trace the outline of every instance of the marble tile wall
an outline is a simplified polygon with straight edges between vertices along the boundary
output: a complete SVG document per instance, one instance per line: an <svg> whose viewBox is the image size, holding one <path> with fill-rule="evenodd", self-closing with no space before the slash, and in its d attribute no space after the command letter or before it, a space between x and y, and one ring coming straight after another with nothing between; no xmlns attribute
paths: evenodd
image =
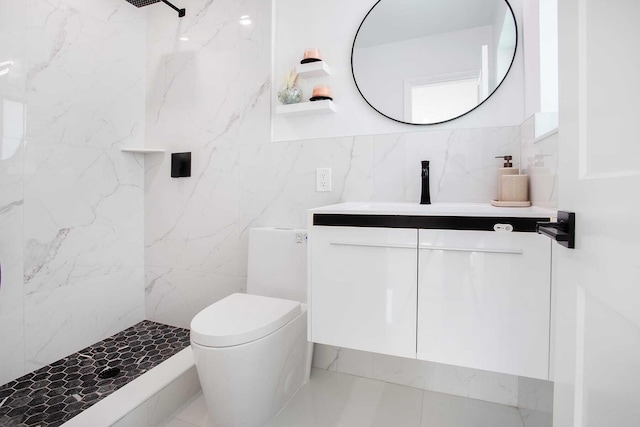
<svg viewBox="0 0 640 427"><path fill-rule="evenodd" d="M230 294L244 289L246 272L246 233L251 222L260 216L261 203L270 197L248 187L246 181L254 178L249 161L264 155L261 150L269 145L270 113L269 101L270 57L270 2L257 0L243 1L222 0L218 1L195 0L189 2L186 17L179 20L168 7L149 8L148 38L146 142L148 147L166 148L166 155L148 156L145 161L145 230L146 298L147 318L175 325L189 326L191 318L202 308ZM192 151L192 178L170 178L171 152ZM252 25L240 25L239 17L251 15ZM286 171L281 171L277 186L288 178ZM273 162L268 165L273 172L279 167ZM262 177L263 183L272 177ZM266 164L273 159L263 158Z"/></svg>
<svg viewBox="0 0 640 427"><path fill-rule="evenodd" d="M185 327L199 310L228 295L245 290L248 228L261 226L306 227L306 209L344 201L417 201L420 193L420 160L430 159L432 169L432 200L442 202L487 202L495 196L495 169L500 165L494 156L510 154L518 161L520 150L520 127L424 131L384 135L334 138L272 143L270 125L271 103L271 3L258 0L232 1L192 0L185 18L178 20L169 8L149 8L148 36L146 146L167 149L167 154L147 156L145 160L145 226L146 312L149 319ZM192 151L192 178L175 179L170 178L170 152ZM315 192L315 174L318 167L332 167L333 191L326 193ZM239 17L250 15L251 25L241 25Z"/></svg>
<svg viewBox="0 0 640 427"><path fill-rule="evenodd" d="M370 378L432 391L473 398L516 407L518 403L518 377L510 375L486 372L472 369L432 363L412 359L408 359L315 344L313 366L318 368Z"/></svg>
<svg viewBox="0 0 640 427"><path fill-rule="evenodd" d="M533 205L552 209L557 208L558 202L558 180L559 176L558 171L558 149L559 135L557 132L536 140L535 135L535 116L532 116L521 125L522 152L522 158L521 173L529 175L529 184L530 198Z"/></svg>
<svg viewBox="0 0 640 427"><path fill-rule="evenodd" d="M23 123L25 91L24 71L25 43L25 25L26 7L24 3L5 0L0 2L0 63L5 64L0 67L0 117L0 251L1 274L0 295L0 335L2 342L0 349L0 385L24 373L24 326L23 322L24 310L23 279L23 258L24 178L24 127Z"/></svg>
<svg viewBox="0 0 640 427"><path fill-rule="evenodd" d="M89 2L83 0L27 1L0 0L0 62L12 61L9 72L0 76L0 136L2 144L0 167L0 252L3 274L0 296L0 335L4 339L0 351L0 384L83 348L144 319L143 194L144 160L119 151L125 145L143 145L145 96L146 13L120 0L104 0Z"/></svg>

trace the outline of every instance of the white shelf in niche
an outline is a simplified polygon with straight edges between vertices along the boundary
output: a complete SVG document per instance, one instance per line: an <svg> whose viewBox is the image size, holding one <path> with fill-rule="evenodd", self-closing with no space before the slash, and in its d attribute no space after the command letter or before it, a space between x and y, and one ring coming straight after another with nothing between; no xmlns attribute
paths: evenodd
<svg viewBox="0 0 640 427"><path fill-rule="evenodd" d="M301 64L296 67L296 73L302 78L312 78L325 77L331 75L331 70L327 63L323 61L314 62L305 64Z"/></svg>
<svg viewBox="0 0 640 427"><path fill-rule="evenodd" d="M281 105L277 106L276 112L278 115L293 116L299 116L317 114L325 114L337 112L337 108L334 102L330 100L321 100L321 101L298 103L297 104Z"/></svg>
<svg viewBox="0 0 640 427"><path fill-rule="evenodd" d="M146 154L159 153L163 153L167 151L165 149L153 148L139 148L125 147L120 149L122 152L135 153Z"/></svg>

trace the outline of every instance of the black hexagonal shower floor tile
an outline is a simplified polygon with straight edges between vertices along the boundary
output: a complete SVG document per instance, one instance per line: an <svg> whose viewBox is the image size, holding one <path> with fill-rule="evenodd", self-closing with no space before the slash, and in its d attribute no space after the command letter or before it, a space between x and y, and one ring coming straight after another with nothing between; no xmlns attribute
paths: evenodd
<svg viewBox="0 0 640 427"><path fill-rule="evenodd" d="M123 386L190 345L189 330L148 321L144 321L113 336L0 387L0 426L37 427L54 427L59 426ZM107 378L100 378L99 374L107 368L118 368L119 372L113 376L113 371L107 372Z"/></svg>

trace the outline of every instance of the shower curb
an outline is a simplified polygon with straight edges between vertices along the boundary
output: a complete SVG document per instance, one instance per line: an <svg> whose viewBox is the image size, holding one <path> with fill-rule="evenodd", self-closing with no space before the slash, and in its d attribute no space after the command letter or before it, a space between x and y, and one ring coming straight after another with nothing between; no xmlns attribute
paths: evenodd
<svg viewBox="0 0 640 427"><path fill-rule="evenodd" d="M164 370L155 371L156 368L189 347L190 342L188 329L145 320L101 341L14 380L0 386L0 425L22 427L58 427L103 401L137 379L153 371L146 379L147 388L137 389L143 401L180 376L192 362L186 356L186 363L177 366L176 373L167 372L163 377L155 377ZM95 425L111 425L102 419ZM118 419L128 412L115 412ZM139 404L139 399L132 399L133 404ZM195 370L190 376L195 378ZM149 378L157 380L149 382Z"/></svg>

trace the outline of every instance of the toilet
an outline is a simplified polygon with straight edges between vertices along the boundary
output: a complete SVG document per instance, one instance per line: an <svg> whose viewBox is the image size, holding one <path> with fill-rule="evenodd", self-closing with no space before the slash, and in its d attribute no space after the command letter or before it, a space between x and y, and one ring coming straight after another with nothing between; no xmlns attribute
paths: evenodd
<svg viewBox="0 0 640 427"><path fill-rule="evenodd" d="M250 229L249 240L247 294L233 294L209 306L196 315L191 322L191 344L198 374L211 419L215 427L262 427L270 421L309 378L311 366L312 344L307 342L307 282L306 230L262 229Z"/></svg>

